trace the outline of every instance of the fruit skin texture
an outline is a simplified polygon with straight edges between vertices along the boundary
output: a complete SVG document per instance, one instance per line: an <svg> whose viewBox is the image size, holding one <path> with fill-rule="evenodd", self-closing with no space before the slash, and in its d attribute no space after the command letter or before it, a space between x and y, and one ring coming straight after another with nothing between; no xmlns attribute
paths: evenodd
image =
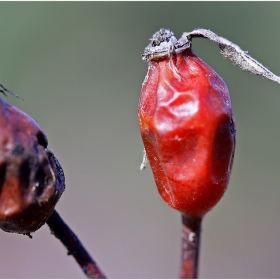
<svg viewBox="0 0 280 280"><path fill-rule="evenodd" d="M138 110L140 130L143 142L159 193L167 204L185 214L194 217L201 217L209 211L220 200L226 189L229 181L235 149L235 125L229 93L226 84L209 66L188 49L181 53L175 54L170 57L149 61L149 69L142 87Z"/></svg>

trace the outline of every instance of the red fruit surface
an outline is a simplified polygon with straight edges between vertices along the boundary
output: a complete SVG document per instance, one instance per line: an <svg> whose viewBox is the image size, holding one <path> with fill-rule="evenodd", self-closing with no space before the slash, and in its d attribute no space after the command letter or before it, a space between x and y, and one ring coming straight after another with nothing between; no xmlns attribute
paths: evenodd
<svg viewBox="0 0 280 280"><path fill-rule="evenodd" d="M190 216L201 217L206 213L220 200L226 189L229 181L235 149L235 125L229 93L226 85L222 79L216 74L214 70L199 58L189 49L181 53L172 55L172 64L169 57L149 61L149 69L143 85L138 110L139 123L142 138L159 193L167 204L185 214Z"/></svg>

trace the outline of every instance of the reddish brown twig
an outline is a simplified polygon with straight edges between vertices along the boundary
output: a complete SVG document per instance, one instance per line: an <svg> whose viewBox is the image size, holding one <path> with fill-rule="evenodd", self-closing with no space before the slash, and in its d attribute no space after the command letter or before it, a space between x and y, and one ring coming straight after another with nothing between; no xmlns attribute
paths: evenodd
<svg viewBox="0 0 280 280"><path fill-rule="evenodd" d="M180 279L196 279L198 276L198 264L199 252L200 238L201 224L202 218L192 217L187 216L184 214L182 214L182 255L181 266Z"/></svg>
<svg viewBox="0 0 280 280"><path fill-rule="evenodd" d="M91 257L77 237L74 233L65 223L55 210L47 221L48 226L50 227L51 231L64 245L68 251L68 255L72 255L78 263L88 278L95 279L104 279L106 278L102 271L99 268L96 263Z"/></svg>

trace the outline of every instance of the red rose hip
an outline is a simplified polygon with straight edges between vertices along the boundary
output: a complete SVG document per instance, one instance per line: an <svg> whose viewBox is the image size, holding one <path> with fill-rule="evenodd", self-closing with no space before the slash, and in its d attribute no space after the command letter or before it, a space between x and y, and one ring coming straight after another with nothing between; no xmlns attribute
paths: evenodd
<svg viewBox="0 0 280 280"><path fill-rule="evenodd" d="M143 85L138 110L139 123L142 138L159 193L167 204L188 216L201 217L211 209L220 200L228 185L235 149L235 125L229 93L226 85L216 72L193 53L190 43L183 45L178 42L172 32L166 29L162 29L155 33L143 55L143 59L149 62L149 69Z"/></svg>
<svg viewBox="0 0 280 280"><path fill-rule="evenodd" d="M65 180L63 171L58 161L54 155L47 147L48 143L46 135L36 122L26 114L15 107L7 103L0 98L0 203L0 229L9 232L13 232L23 234L28 234L37 230L43 225L52 213L56 204L63 192L65 187Z"/></svg>

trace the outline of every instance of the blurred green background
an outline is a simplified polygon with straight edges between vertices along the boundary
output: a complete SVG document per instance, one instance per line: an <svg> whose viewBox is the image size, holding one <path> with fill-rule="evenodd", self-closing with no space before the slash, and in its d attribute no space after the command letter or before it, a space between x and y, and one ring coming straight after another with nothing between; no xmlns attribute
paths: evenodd
<svg viewBox="0 0 280 280"><path fill-rule="evenodd" d="M271 70L280 74L279 54L280 44L279 25L280 3L273 2L29 2L0 2L0 63L0 81L9 89L21 95L24 103L10 96L5 99L33 117L48 135L49 145L62 165L66 175L66 190L56 209L81 239L109 278L178 278L180 262L180 214L168 207L158 195L150 169L139 172L143 147L138 129L137 106L142 83L147 72L147 64L141 60L140 52L144 50L154 32L163 27L170 28L178 38L184 32L200 27L209 29L239 45ZM237 147L231 180L227 191L221 201L204 219L200 259L200 278L280 278L280 203L279 169L280 165L280 86L271 82L238 69L222 58L215 44L204 39L194 39L193 47L195 52L213 68L226 82L230 91L237 125ZM19 235L0 232L0 278L84 278L83 273L59 242L50 233L48 227L44 226L33 235L33 239Z"/></svg>

